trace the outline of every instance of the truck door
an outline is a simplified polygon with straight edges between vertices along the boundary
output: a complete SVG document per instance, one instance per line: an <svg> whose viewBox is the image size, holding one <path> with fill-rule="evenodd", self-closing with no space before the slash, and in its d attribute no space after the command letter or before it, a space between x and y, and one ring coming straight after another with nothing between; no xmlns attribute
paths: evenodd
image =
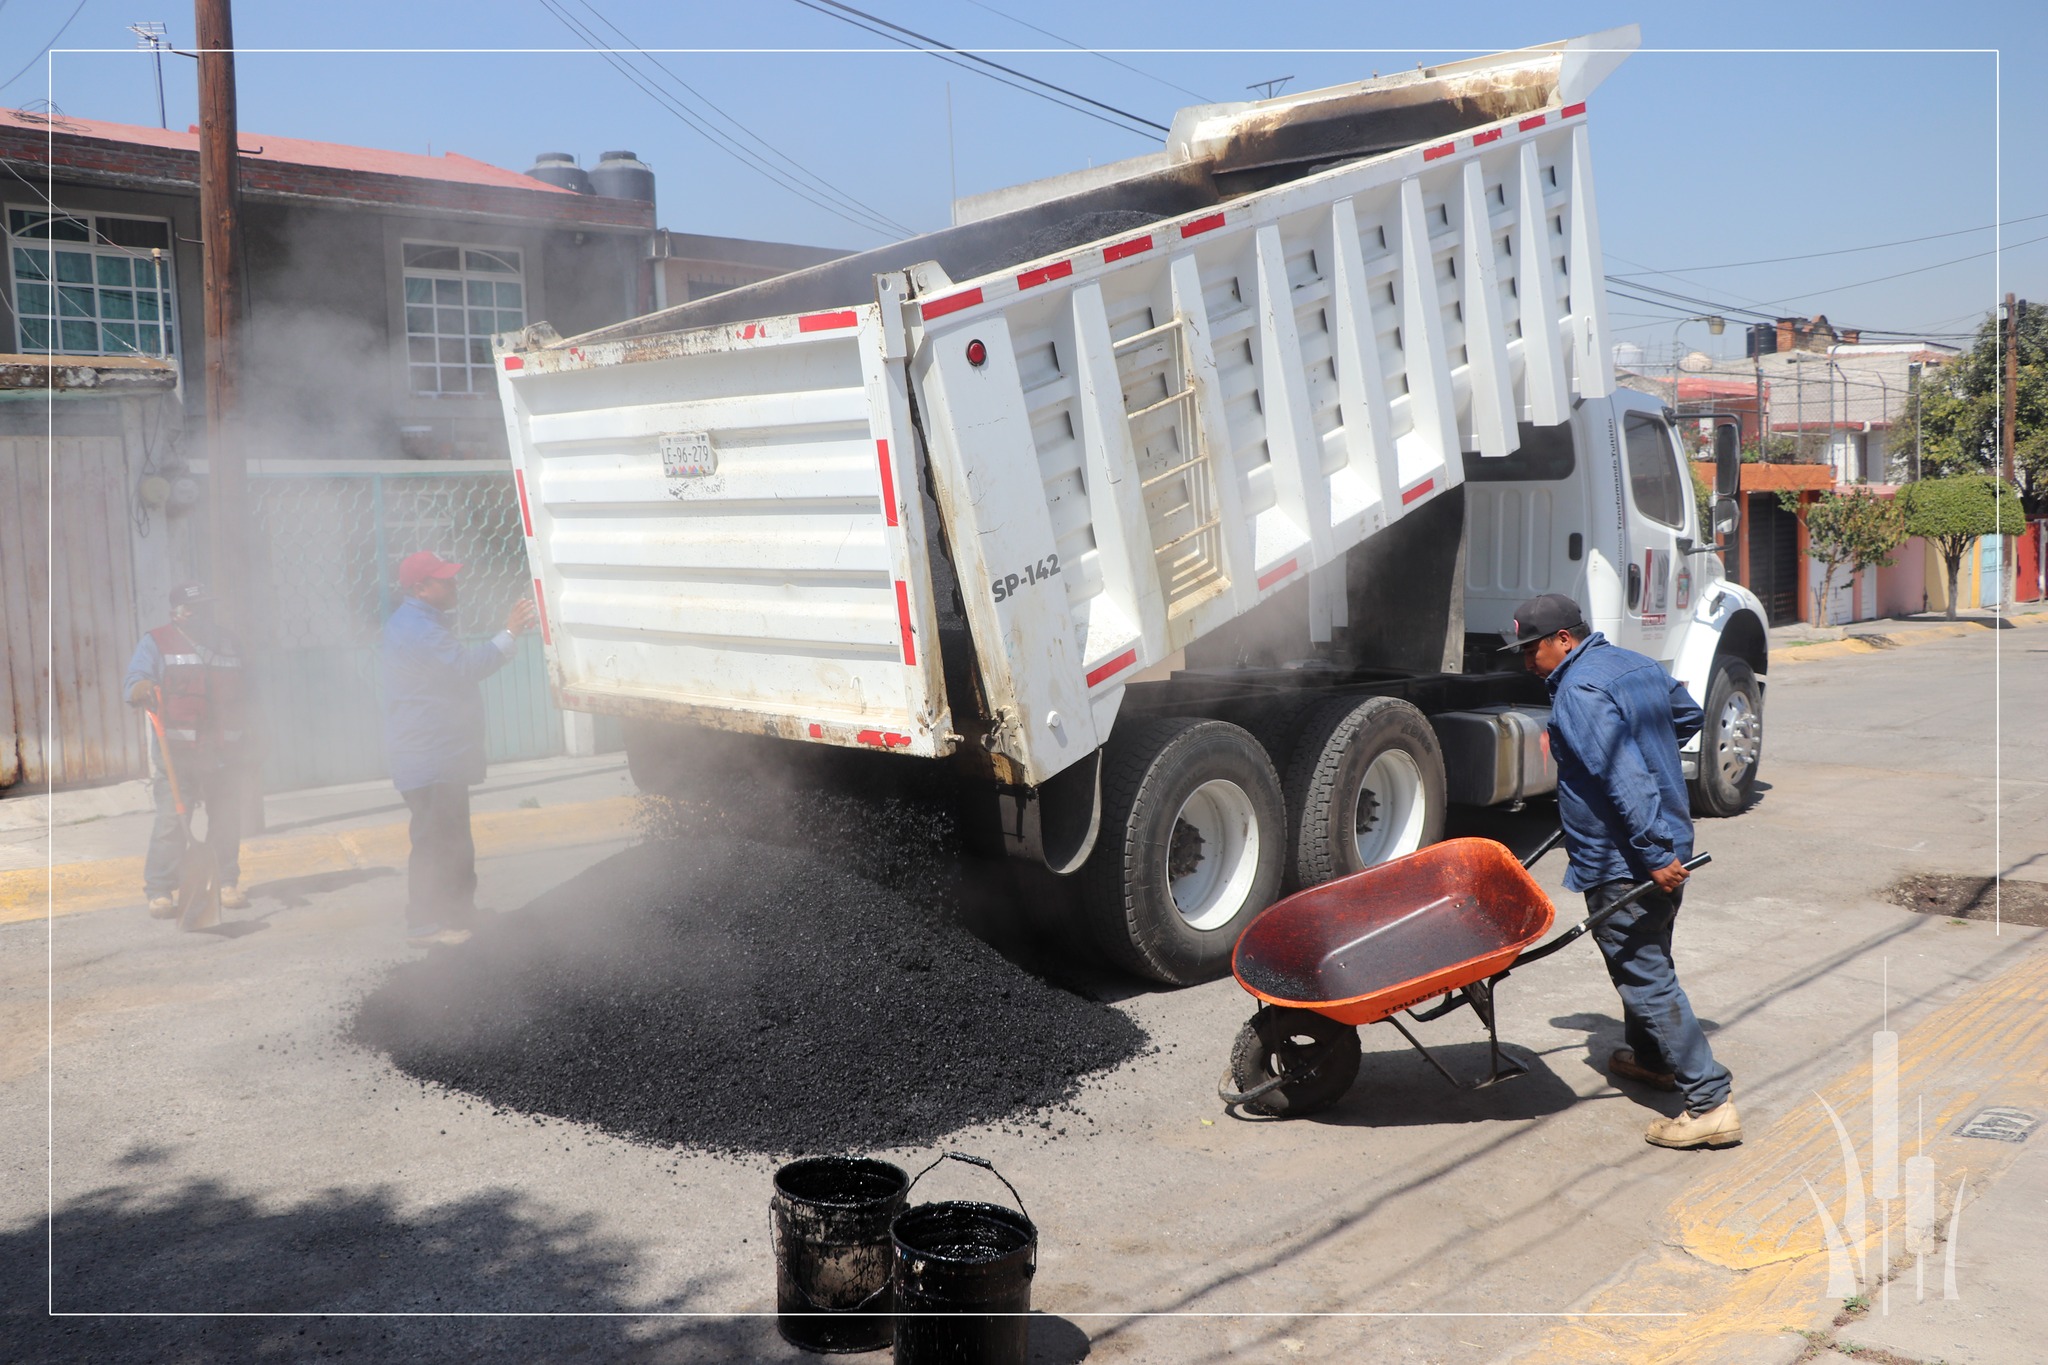
<svg viewBox="0 0 2048 1365"><path fill-rule="evenodd" d="M1626 533L1621 570L1624 609L1618 643L1668 663L1676 655L1678 627L1691 613L1690 589L1692 567L1679 552L1679 539L1689 531L1693 500L1689 472L1684 468L1669 426L1660 414L1624 410L1616 414L1623 423L1621 449L1626 496L1623 523Z"/></svg>

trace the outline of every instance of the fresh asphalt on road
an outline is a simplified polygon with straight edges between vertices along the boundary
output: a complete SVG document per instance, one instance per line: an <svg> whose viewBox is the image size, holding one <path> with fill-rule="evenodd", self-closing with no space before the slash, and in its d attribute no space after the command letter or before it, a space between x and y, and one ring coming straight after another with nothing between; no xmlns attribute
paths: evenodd
<svg viewBox="0 0 2048 1365"><path fill-rule="evenodd" d="M367 869L257 899L258 933L183 937L127 908L0 927L0 1129L8 1175L0 1201L0 1262L8 1278L0 1358L91 1361L507 1357L651 1362L797 1358L760 1315L774 1305L766 1204L774 1162L637 1146L420 1087L337 1037L351 1004L398 959L395 874ZM990 1157L1024 1194L1040 1232L1034 1360L1175 1361L1371 1358L1465 1363L1516 1353L1667 1236L1673 1209L1766 1158L1761 1143L1722 1153L1665 1153L1639 1136L1669 1097L1611 1086L1598 1065L1619 1038L1616 1000L1588 943L1518 973L1501 989L1501 1032L1534 1071L1492 1091L1454 1092L1389 1029L1369 1029L1359 1085L1328 1114L1288 1124L1230 1118L1214 1086L1249 1001L1230 981L1177 992L1114 991L1160 1050L1085 1084L1066 1138L1008 1126L962 1132L946 1145ZM1902 1033L2040 950L2041 931L1922 918L1878 898L1896 876L1924 871L2048 878L2047 734L2022 720L2048 700L2048 637L1988 632L1882 654L1814 660L1772 672L1763 798L1739 819L1702 823L1698 843L1717 857L1689 893L1677 941L1684 981L1735 1078L1747 1130L1759 1136L1869 1055L1869 1034L1886 1023ZM483 902L513 908L598 864L623 845L495 855L481 866ZM1483 1034L1462 1014L1420 1034L1457 1070L1484 1066ZM949 1174L934 1197L983 1197L979 1185ZM1554 855L1538 873L1571 915ZM932 1150L879 1153L915 1170Z"/></svg>

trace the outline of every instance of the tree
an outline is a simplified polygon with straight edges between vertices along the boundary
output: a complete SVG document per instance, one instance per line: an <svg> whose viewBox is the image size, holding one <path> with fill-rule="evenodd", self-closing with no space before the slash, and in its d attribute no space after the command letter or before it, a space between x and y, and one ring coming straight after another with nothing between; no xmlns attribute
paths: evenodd
<svg viewBox="0 0 2048 1365"><path fill-rule="evenodd" d="M1947 617L1955 619L1960 564L1976 539L1988 535L2015 535L2023 533L2025 524L2020 502L2010 485L1987 474L1966 474L1925 480L1902 488L1897 498L1903 506L1906 534L1923 537L1936 546L1942 556L1947 570Z"/></svg>
<svg viewBox="0 0 2048 1365"><path fill-rule="evenodd" d="M1844 493L1830 492L1802 506L1796 493L1780 493L1780 504L1801 517L1807 531L1809 555L1823 566L1815 582L1813 623L1824 623L1827 594L1838 573L1845 570L1852 576L1866 568L1889 566L1907 536L1905 511L1891 498L1881 498L1860 488Z"/></svg>
<svg viewBox="0 0 2048 1365"><path fill-rule="evenodd" d="M1994 313L1983 321L1969 350L1943 366L1926 370L1892 427L1894 449L1910 451L1917 420L1923 475L1938 477L1971 473L1993 473L2001 470L1998 426L2004 390L2003 320ZM2021 315L2018 332L2018 384L2015 429L2016 463L2021 495L2029 511L2048 512L2048 308L2031 304Z"/></svg>

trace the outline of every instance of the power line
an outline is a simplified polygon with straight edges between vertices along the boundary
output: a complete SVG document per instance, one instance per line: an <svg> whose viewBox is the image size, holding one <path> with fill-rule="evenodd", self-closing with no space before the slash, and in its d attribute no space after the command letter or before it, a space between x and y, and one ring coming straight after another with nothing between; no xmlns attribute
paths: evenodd
<svg viewBox="0 0 2048 1365"><path fill-rule="evenodd" d="M1206 103L1214 102L1209 97L1172 82L1045 29L979 0L966 0L969 4L1068 46L1097 57L1142 77ZM0 6L4 6L5 0L0 0Z"/></svg>
<svg viewBox="0 0 2048 1365"><path fill-rule="evenodd" d="M663 72L699 102L733 127L742 135L784 163L815 186L862 214L888 226L903 236L915 235L915 229L899 223L816 174L759 136L685 80L664 62L644 49L588 0L578 0L587 10L637 53Z"/></svg>
<svg viewBox="0 0 2048 1365"><path fill-rule="evenodd" d="M898 228L884 220L870 221L816 195L768 165L716 129L710 127L665 92L649 82L638 69L621 59L598 40L597 35L557 5L556 0L540 0L541 4L624 77L663 108L729 156L797 196L859 228L885 237L898 235Z"/></svg>
<svg viewBox="0 0 2048 1365"><path fill-rule="evenodd" d="M1988 231L1996 227L2011 226L2048 217L2048 211L2010 219L1998 224L1981 226L1868 245L1754 260L1685 267L1666 270L1643 267L1647 274L1678 276L1705 271L1806 260L1832 256L1865 252ZM1632 278L1627 275L1614 278Z"/></svg>
<svg viewBox="0 0 2048 1365"><path fill-rule="evenodd" d="M927 52L934 57L1004 84L1139 136L1151 135L1127 124L1135 124L1162 134L1171 132L1167 126L1104 103L879 18L835 0L795 0L800 5L906 47ZM1094 107L1085 109L1047 93L1051 91ZM1030 84L1022 85L992 72L1001 72ZM919 49L905 37L927 46ZM979 65L969 67L956 57Z"/></svg>
<svg viewBox="0 0 2048 1365"><path fill-rule="evenodd" d="M89 0L79 0L78 4L50 40L16 72L5 81L0 83L0 90L4 90L24 75L54 47L85 7Z"/></svg>

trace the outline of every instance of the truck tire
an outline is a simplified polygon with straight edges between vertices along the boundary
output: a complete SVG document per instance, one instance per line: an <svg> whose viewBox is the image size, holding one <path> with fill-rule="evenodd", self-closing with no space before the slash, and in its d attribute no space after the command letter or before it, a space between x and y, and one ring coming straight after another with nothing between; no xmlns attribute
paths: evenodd
<svg viewBox="0 0 2048 1365"><path fill-rule="evenodd" d="M1284 788L1292 833L1290 878L1296 888L1312 887L1421 848L1442 839L1446 807L1444 764L1436 735L1424 715L1411 704L1389 696L1364 699L1340 698L1322 705L1308 717L1298 737Z"/></svg>
<svg viewBox="0 0 2048 1365"><path fill-rule="evenodd" d="M1263 750L1245 730L1223 722L1193 718L1158 718L1119 725L1105 750L1102 776L1103 806L1097 846L1080 874L1091 936L1110 960L1135 973L1169 985L1191 985L1226 974L1239 932L1275 898L1284 864L1284 812L1277 778Z"/></svg>
<svg viewBox="0 0 2048 1365"><path fill-rule="evenodd" d="M1281 1074L1291 1077L1285 1083L1240 1106L1249 1113L1279 1118L1298 1118L1327 1108L1348 1093L1360 1070L1362 1051L1359 1029L1304 1008L1263 1008L1242 1026L1232 1048L1227 1079L1229 1088L1240 1095Z"/></svg>
<svg viewBox="0 0 2048 1365"><path fill-rule="evenodd" d="M1726 655L1717 658L1709 681L1701 735L1698 775L1690 787L1695 814L1725 818L1742 812L1753 799L1763 740L1762 699L1752 668L1741 659Z"/></svg>

